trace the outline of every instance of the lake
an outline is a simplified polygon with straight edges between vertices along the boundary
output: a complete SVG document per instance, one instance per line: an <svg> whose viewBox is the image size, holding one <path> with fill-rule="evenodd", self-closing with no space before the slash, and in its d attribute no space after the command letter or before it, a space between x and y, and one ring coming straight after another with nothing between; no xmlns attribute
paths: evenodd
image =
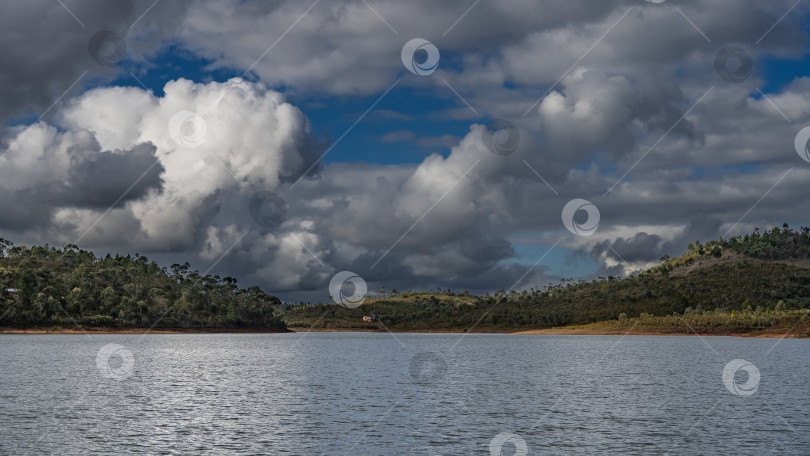
<svg viewBox="0 0 810 456"><path fill-rule="evenodd" d="M0 454L230 454L469 455L618 454L810 454L810 340L677 336L575 336L460 334L301 333L293 334L119 335L0 335Z"/></svg>

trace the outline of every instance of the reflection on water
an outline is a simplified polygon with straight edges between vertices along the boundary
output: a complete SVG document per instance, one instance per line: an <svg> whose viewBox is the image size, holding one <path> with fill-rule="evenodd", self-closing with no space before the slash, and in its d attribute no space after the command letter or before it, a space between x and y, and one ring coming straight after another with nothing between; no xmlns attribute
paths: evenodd
<svg viewBox="0 0 810 456"><path fill-rule="evenodd" d="M0 454L111 454L125 452L151 454L416 454L425 455L500 454L810 454L810 398L808 391L810 341L712 337L467 335L458 344L459 334L302 333L257 335L0 335Z"/></svg>

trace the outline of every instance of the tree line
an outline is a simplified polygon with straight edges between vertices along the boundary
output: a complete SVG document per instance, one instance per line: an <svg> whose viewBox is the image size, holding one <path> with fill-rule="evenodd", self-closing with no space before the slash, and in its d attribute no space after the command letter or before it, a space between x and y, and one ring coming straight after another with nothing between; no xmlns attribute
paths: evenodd
<svg viewBox="0 0 810 456"><path fill-rule="evenodd" d="M191 269L188 263L172 265L168 270L140 255L98 257L71 244L61 249L48 246L19 247L6 240L0 239L0 318L0 326L26 327L39 326L81 326L183 328L232 328L282 330L287 328L273 310L281 304L278 298L265 293L259 287L239 288L235 278L204 275Z"/></svg>

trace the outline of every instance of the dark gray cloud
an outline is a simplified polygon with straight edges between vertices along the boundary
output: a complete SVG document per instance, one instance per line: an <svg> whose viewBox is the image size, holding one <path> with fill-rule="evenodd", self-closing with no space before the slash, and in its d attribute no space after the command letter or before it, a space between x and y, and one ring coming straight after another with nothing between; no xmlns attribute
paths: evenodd
<svg viewBox="0 0 810 456"><path fill-rule="evenodd" d="M148 192L159 192L162 186L161 173L165 170L155 155L156 148L151 144L140 144L126 150L101 151L97 141L91 140L66 147L68 167L64 174L55 169L44 169L40 180L10 188L0 184L0 203L4 216L0 218L0 229L29 230L46 227L53 222L54 212L62 208L72 208L104 211L110 208L121 207L128 203L143 198ZM6 166L13 167L15 163L7 161ZM51 156L53 162L63 157ZM47 163L42 166L54 166Z"/></svg>
<svg viewBox="0 0 810 456"><path fill-rule="evenodd" d="M95 209L120 208L129 201L140 199L151 190L159 190L163 184L160 175L165 170L155 155L156 147L148 143L137 145L128 150L96 151L85 154L80 159L74 154L68 174L67 187L62 195L62 204Z"/></svg>
<svg viewBox="0 0 810 456"><path fill-rule="evenodd" d="M617 261L633 264L654 262L659 260L663 255L677 256L683 253L687 244L699 241L704 242L708 240L716 239L726 234L722 229L723 223L719 218L709 217L705 218L693 219L675 237L667 238L657 234L649 234L645 232L639 232L628 238L620 237L613 240L605 240L591 247L590 252L595 258L611 257Z"/></svg>
<svg viewBox="0 0 810 456"><path fill-rule="evenodd" d="M9 118L28 116L38 117L75 83L69 93L78 95L93 77L108 78L115 74L115 68L103 67L92 60L87 48L93 35L102 30L108 30L125 35L128 24L136 18L134 2L124 0L119 2L96 1L64 2L70 11L55 2L36 0L5 5L0 20L0 28L5 31L0 46L0 97L3 101L0 105L0 125L4 125Z"/></svg>
<svg viewBox="0 0 810 456"><path fill-rule="evenodd" d="M33 0L5 5L0 20L0 28L5 31L0 46L0 125L6 125L9 120L25 120L54 114L53 104L81 93L87 88L100 85L134 69L128 62L145 63L153 54L171 43L188 5L184 2L155 2L151 0L121 0L117 1L91 0L55 2L47 0Z"/></svg>

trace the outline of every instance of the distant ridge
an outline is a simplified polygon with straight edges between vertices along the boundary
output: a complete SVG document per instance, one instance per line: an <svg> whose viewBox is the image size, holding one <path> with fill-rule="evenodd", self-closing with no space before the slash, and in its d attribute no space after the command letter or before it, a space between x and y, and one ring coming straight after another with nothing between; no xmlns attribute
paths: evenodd
<svg viewBox="0 0 810 456"><path fill-rule="evenodd" d="M796 324L800 332L810 321L804 312L795 312L810 308L810 228L792 229L786 224L765 232L756 229L752 234L688 245L686 253L676 258L662 257L659 265L626 278L607 277L589 281L567 279L541 290L519 292L504 289L491 296L478 296L449 292L392 292L378 299L369 299L359 308L351 309L329 304L293 307L285 306L283 317L291 328L392 330L511 331L538 329L614 321L619 329L636 317L647 323L659 322L653 329L715 333L789 329ZM362 315L373 315L374 322L362 322Z"/></svg>

